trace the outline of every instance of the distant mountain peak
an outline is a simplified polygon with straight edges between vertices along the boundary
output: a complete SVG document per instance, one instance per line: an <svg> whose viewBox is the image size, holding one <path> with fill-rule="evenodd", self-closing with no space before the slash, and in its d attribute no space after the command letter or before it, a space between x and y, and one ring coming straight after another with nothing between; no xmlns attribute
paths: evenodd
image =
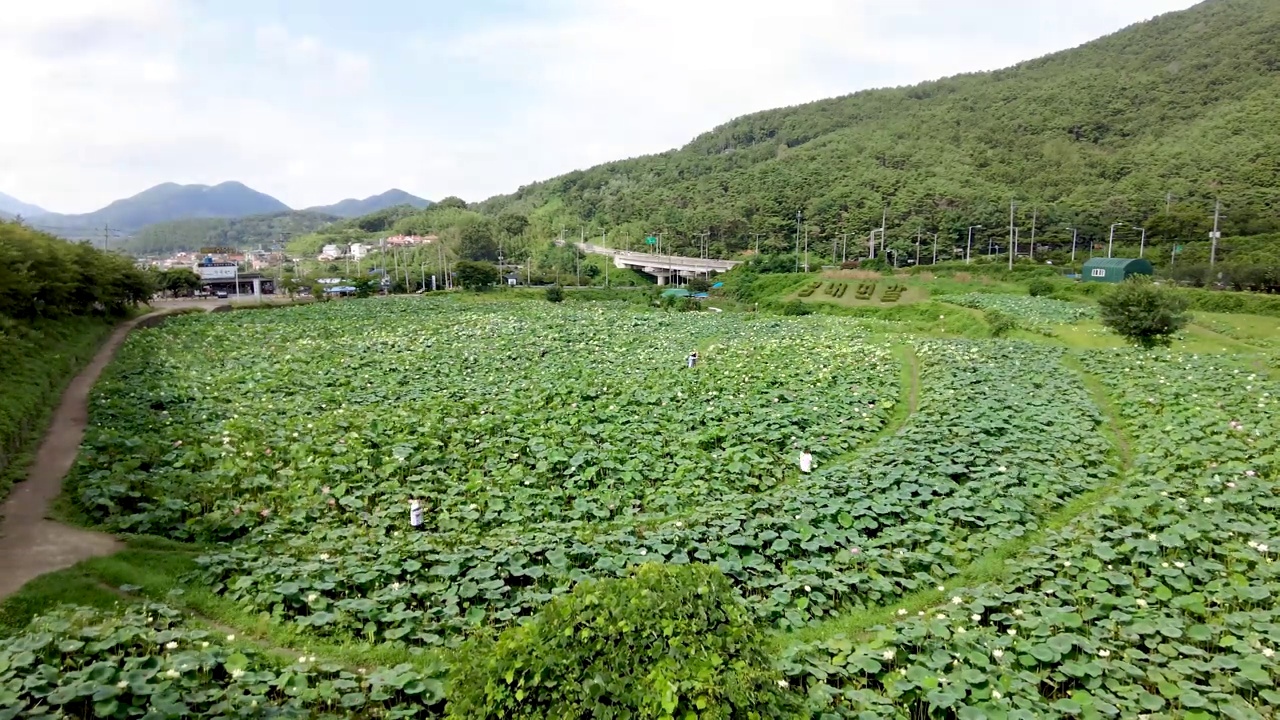
<svg viewBox="0 0 1280 720"><path fill-rule="evenodd" d="M393 188L382 193L362 199L349 198L332 205L308 208L308 210L347 218L360 216L388 208L403 205L408 205L418 208L425 208L431 206L432 202L410 194L397 188Z"/></svg>
<svg viewBox="0 0 1280 720"><path fill-rule="evenodd" d="M0 191L0 214L8 216L14 216L21 215L25 217L30 217L47 214L47 211L35 205L23 202Z"/></svg>
<svg viewBox="0 0 1280 720"><path fill-rule="evenodd" d="M48 222L58 225L68 230L109 227L125 232L131 232L148 225L175 220L202 218L233 218L282 212L288 212L290 208L275 198L252 189L239 182L229 181L213 186L196 184L186 185L169 182L159 184L130 197L117 200L97 211L78 215L48 215Z"/></svg>

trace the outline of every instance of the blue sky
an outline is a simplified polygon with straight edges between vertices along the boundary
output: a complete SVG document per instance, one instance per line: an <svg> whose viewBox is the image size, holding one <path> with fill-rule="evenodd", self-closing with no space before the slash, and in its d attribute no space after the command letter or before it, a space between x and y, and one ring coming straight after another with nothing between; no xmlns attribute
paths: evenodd
<svg viewBox="0 0 1280 720"><path fill-rule="evenodd" d="M911 83L960 72L992 69L1072 46L1160 13L1188 8L1194 0L476 0L457 2L391 0L46 0L7 6L0 28L0 82L21 110L0 113L0 191L57 212L86 212L161 182L208 183L237 179L299 208L399 188L434 200L450 194L477 201L572 169L675 147L738 114L881 86Z"/></svg>

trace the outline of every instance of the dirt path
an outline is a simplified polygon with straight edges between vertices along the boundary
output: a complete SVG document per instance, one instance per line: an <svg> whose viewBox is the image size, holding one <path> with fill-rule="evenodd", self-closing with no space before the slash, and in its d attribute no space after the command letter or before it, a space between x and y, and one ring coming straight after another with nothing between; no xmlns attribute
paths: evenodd
<svg viewBox="0 0 1280 720"><path fill-rule="evenodd" d="M15 593L28 581L44 573L66 568L91 557L109 555L123 548L122 544L111 535L75 528L46 518L49 507L61 492L62 480L75 462L88 418L88 399L91 389L130 331L141 324L154 322L158 318L191 305L169 302L163 308L125 323L116 328L92 360L70 383L64 393L25 481L17 484L6 502L0 508L0 600ZM207 302L199 307L212 308Z"/></svg>

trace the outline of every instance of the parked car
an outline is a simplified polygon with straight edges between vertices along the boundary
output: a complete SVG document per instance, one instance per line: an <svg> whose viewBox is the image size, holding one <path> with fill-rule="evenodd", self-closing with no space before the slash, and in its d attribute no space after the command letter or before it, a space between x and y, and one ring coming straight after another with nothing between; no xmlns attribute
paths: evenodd
<svg viewBox="0 0 1280 720"><path fill-rule="evenodd" d="M228 292L224 290L218 290L215 296L219 299L227 299L229 296Z"/></svg>

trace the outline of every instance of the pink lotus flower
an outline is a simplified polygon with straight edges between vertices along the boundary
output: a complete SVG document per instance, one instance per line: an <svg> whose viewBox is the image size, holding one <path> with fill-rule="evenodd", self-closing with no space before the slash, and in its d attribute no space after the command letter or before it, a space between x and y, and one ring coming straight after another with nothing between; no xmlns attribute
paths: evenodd
<svg viewBox="0 0 1280 720"><path fill-rule="evenodd" d="M270 514L270 510L266 508L265 508L260 511L260 515L265 518L269 516Z"/></svg>
<svg viewBox="0 0 1280 720"><path fill-rule="evenodd" d="M330 487L326 485L322 487L322 493L325 494L329 494L330 492Z"/></svg>

